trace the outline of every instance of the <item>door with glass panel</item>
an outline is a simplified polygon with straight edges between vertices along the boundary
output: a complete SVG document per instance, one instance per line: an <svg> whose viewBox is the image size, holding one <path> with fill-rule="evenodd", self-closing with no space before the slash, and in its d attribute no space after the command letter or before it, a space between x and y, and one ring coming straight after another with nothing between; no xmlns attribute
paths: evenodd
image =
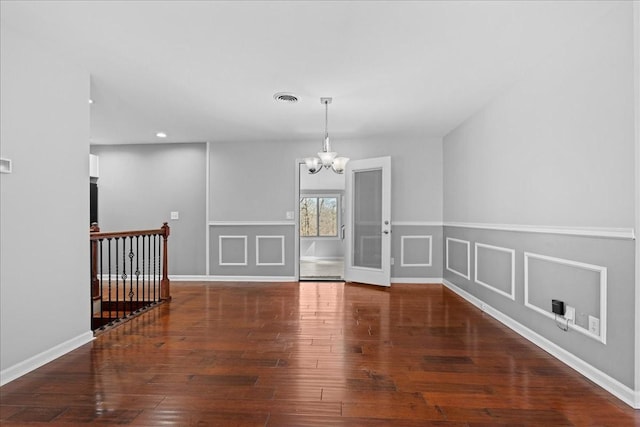
<svg viewBox="0 0 640 427"><path fill-rule="evenodd" d="M351 161L347 164L345 197L346 205L346 238L347 244L345 260L345 277L346 281L386 286L390 286L391 210L390 206L391 188L391 158L387 157Z"/></svg>

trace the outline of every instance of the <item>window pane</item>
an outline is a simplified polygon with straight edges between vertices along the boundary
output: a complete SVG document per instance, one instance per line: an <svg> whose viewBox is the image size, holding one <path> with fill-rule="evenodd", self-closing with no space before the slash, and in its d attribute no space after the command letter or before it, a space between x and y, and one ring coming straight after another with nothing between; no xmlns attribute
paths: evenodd
<svg viewBox="0 0 640 427"><path fill-rule="evenodd" d="M310 198L304 197L300 199L300 236L317 236L317 198L309 197Z"/></svg>
<svg viewBox="0 0 640 427"><path fill-rule="evenodd" d="M319 198L319 236L337 236L337 198L333 197L325 197L323 198Z"/></svg>
<svg viewBox="0 0 640 427"><path fill-rule="evenodd" d="M381 238L382 208L381 200L382 194L382 169L374 169L376 170L356 171L353 178L354 191L353 212L353 266L382 269L382 242Z"/></svg>

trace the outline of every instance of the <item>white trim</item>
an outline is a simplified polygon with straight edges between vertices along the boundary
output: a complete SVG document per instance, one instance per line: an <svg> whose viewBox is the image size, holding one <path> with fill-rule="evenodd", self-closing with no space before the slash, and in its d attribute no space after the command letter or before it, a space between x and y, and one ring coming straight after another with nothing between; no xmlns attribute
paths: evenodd
<svg viewBox="0 0 640 427"><path fill-rule="evenodd" d="M441 221L392 221L391 224L393 226L430 226L439 227L443 226L443 222Z"/></svg>
<svg viewBox="0 0 640 427"><path fill-rule="evenodd" d="M0 372L0 387L40 367L62 356L79 347L92 341L94 338L92 331L88 331L57 345L5 369Z"/></svg>
<svg viewBox="0 0 640 427"><path fill-rule="evenodd" d="M591 237L604 237L616 239L635 239L635 232L633 228L612 228L590 227L573 227L551 226L524 225L504 224L476 223L449 222L444 222L443 226L450 227L469 228L519 232L538 233L568 235Z"/></svg>
<svg viewBox="0 0 640 427"><path fill-rule="evenodd" d="M300 209L300 197L301 193L300 186L300 165L305 163L303 159L295 159L294 176L294 198L293 202L294 210L294 275L296 280L299 280L300 276L300 229L299 225Z"/></svg>
<svg viewBox="0 0 640 427"><path fill-rule="evenodd" d="M432 235L401 235L400 250L400 267L428 267L432 266ZM427 263L418 263L412 264L404 262L404 243L405 239L428 239L429 243L428 244L429 254Z"/></svg>
<svg viewBox="0 0 640 427"><path fill-rule="evenodd" d="M210 226L294 226L296 225L295 221L209 221L208 224Z"/></svg>
<svg viewBox="0 0 640 427"><path fill-rule="evenodd" d="M515 250L508 248L479 243L474 243L474 272L475 282L485 287L490 290L515 301ZM511 254L511 292L508 293L489 284L480 280L478 277L478 249L479 247L507 253Z"/></svg>
<svg viewBox="0 0 640 427"><path fill-rule="evenodd" d="M317 261L327 261L344 260L344 256L336 257L328 257L308 256L301 256L299 261L312 261L310 262Z"/></svg>
<svg viewBox="0 0 640 427"><path fill-rule="evenodd" d="M256 266L285 266L285 235L256 235ZM264 263L260 262L260 246L259 239L281 239L281 261L273 263Z"/></svg>
<svg viewBox="0 0 640 427"><path fill-rule="evenodd" d="M524 302L525 306L551 319L555 319L555 315L550 311L544 309L529 302L529 258L532 258L554 263L597 272L600 276L600 311L599 315L600 319L600 335L593 334L587 329L575 323L568 323L568 327L589 337L601 342L602 344L606 344L607 327L607 268L602 266L594 265L565 259L525 252L524 255Z"/></svg>
<svg viewBox="0 0 640 427"><path fill-rule="evenodd" d="M445 279L444 278L443 283L446 287L520 335L592 381L630 406L640 410L640 406L637 403L637 394L632 389L586 362L554 343L523 325L477 298ZM633 402L635 397L636 403Z"/></svg>
<svg viewBox="0 0 640 427"><path fill-rule="evenodd" d="M243 282L249 281L254 282L264 281L265 282L299 282L294 276L234 276L208 275L170 275L171 285L176 284L172 281L181 282L215 282L220 281ZM440 277L431 278L425 277L392 277L391 279L392 283L421 284L442 284L444 278Z"/></svg>
<svg viewBox="0 0 640 427"><path fill-rule="evenodd" d="M292 276L245 276L223 275L175 275L170 276L170 280L178 282L271 282L297 282L298 280ZM170 285L174 285L173 281Z"/></svg>
<svg viewBox="0 0 640 427"><path fill-rule="evenodd" d="M402 283L411 284L441 284L443 280L442 277L431 278L423 277L412 278L406 277L392 277L391 280L392 284L404 284Z"/></svg>
<svg viewBox="0 0 640 427"><path fill-rule="evenodd" d="M248 264L247 235L219 235L218 237L219 249L218 253L219 257L219 266L247 266ZM223 263L222 258L222 239L239 239L243 240L244 248L244 262L232 263L231 262Z"/></svg>
<svg viewBox="0 0 640 427"><path fill-rule="evenodd" d="M447 237L446 240L446 248L445 253L446 259L446 269L470 281L470 242L465 240ZM467 275L454 269L449 266L449 240L461 243L466 244L467 248Z"/></svg>
<svg viewBox="0 0 640 427"><path fill-rule="evenodd" d="M633 6L634 54L634 100L635 148L635 229L640 231L640 2L634 0ZM635 251L635 358L635 407L640 409L640 241L636 238Z"/></svg>
<svg viewBox="0 0 640 427"><path fill-rule="evenodd" d="M174 285L174 281L181 282L188 282L207 281L210 276L208 275L170 275L168 276L172 286Z"/></svg>
<svg viewBox="0 0 640 427"><path fill-rule="evenodd" d="M211 159L210 142L206 142L206 151L205 174L205 204L206 202L205 211L205 271L208 276L210 273L210 235L211 231L209 228L210 206L210 167Z"/></svg>

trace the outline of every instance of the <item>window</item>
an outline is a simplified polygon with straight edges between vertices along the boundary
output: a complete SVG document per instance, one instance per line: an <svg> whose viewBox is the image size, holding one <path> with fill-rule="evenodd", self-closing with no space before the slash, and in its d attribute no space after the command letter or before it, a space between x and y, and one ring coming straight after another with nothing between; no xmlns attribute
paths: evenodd
<svg viewBox="0 0 640 427"><path fill-rule="evenodd" d="M312 197L301 197L300 202L300 235L303 237L338 237L338 197L334 196L328 196L318 197L314 196Z"/></svg>

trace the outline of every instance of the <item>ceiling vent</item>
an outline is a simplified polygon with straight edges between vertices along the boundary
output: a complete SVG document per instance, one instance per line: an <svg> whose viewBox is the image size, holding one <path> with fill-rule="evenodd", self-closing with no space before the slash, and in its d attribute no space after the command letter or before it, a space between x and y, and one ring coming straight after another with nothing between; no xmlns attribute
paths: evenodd
<svg viewBox="0 0 640 427"><path fill-rule="evenodd" d="M279 102L288 103L294 103L298 102L298 97L294 94L292 93L280 92L273 95L274 99Z"/></svg>

